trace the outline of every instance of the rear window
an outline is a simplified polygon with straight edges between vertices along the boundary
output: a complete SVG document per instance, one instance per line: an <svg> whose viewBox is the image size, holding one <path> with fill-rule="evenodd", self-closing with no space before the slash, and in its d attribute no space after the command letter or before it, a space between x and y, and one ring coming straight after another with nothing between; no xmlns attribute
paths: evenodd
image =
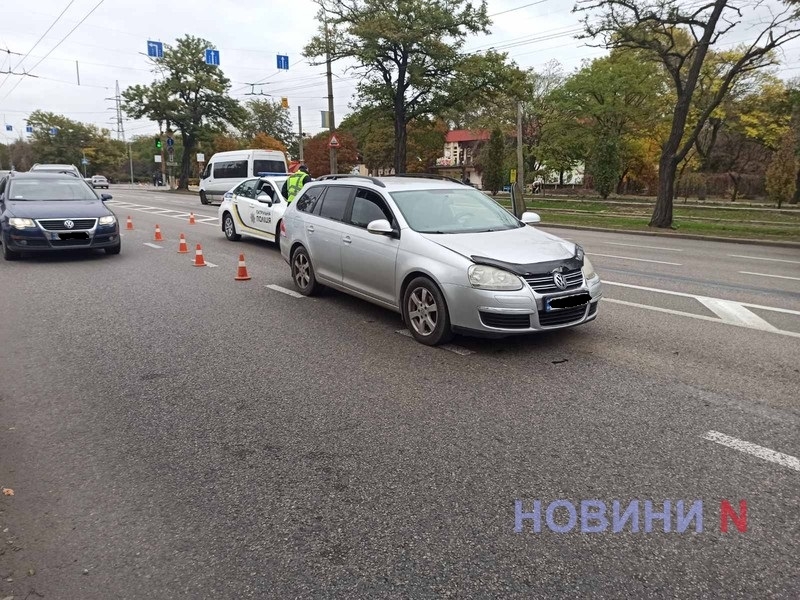
<svg viewBox="0 0 800 600"><path fill-rule="evenodd" d="M262 172L277 173L286 173L287 171L286 166L284 161L276 160L253 160L253 174L257 175Z"/></svg>
<svg viewBox="0 0 800 600"><path fill-rule="evenodd" d="M98 200L97 196L83 180L75 179L23 179L10 182L9 188L8 199L14 201L88 200Z"/></svg>

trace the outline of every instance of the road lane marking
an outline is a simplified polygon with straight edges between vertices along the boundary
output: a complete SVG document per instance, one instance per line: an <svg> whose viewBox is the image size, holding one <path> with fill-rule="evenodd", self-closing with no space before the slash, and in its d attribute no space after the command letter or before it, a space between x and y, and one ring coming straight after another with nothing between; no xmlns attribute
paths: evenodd
<svg viewBox="0 0 800 600"><path fill-rule="evenodd" d="M218 267L218 265L207 261L205 261L206 266L213 268Z"/></svg>
<svg viewBox="0 0 800 600"><path fill-rule="evenodd" d="M784 279L792 280L796 281L800 281L800 278L796 277L777 275L760 273L752 272L739 271L740 274L744 274L749 275L766 277Z"/></svg>
<svg viewBox="0 0 800 600"><path fill-rule="evenodd" d="M800 472L800 459L762 446L758 445L712 430L702 435L703 439L714 442L719 444L762 459Z"/></svg>
<svg viewBox="0 0 800 600"><path fill-rule="evenodd" d="M621 300L609 298L604 296L601 302L605 302L654 311L673 315L680 316L722 324L757 330L792 337L800 338L800 333L775 329L768 330L739 322L734 322L698 314L681 311Z"/></svg>
<svg viewBox="0 0 800 600"><path fill-rule="evenodd" d="M749 256L745 255L740 255L730 254L727 256L732 257L743 258L747 259L768 261L789 263L794 264L800 264L800 261L789 260L787 259L780 259L760 257Z"/></svg>
<svg viewBox="0 0 800 600"><path fill-rule="evenodd" d="M735 302L713 298L702 297L698 297L697 300L725 321L740 324L767 331L774 331L778 329L762 318Z"/></svg>
<svg viewBox="0 0 800 600"><path fill-rule="evenodd" d="M659 293L669 295L698 299L704 297L696 294L685 293L648 287L609 281L602 281L603 285L615 286ZM739 305L747 307L800 316L800 311L767 306L744 302L737 302Z"/></svg>
<svg viewBox="0 0 800 600"><path fill-rule="evenodd" d="M295 298L304 298L305 296L295 291L273 284L269 284L269 285L264 286L270 289L274 290Z"/></svg>
<svg viewBox="0 0 800 600"><path fill-rule="evenodd" d="M158 249L160 249L164 247L151 243L143 243L143 245L153 248Z"/></svg>
<svg viewBox="0 0 800 600"><path fill-rule="evenodd" d="M595 256L612 258L617 259L630 260L639 262L643 262L660 264L676 266L682 266L682 264L670 262L637 258L621 256L603 254L593 253L585 253L590 256Z"/></svg>
<svg viewBox="0 0 800 600"><path fill-rule="evenodd" d="M683 252L685 250L680 249L661 247L657 247L645 245L629 244L624 243L606 242L601 242L601 244L608 245L612 245L630 247L651 249L660 250L679 252Z"/></svg>
<svg viewBox="0 0 800 600"><path fill-rule="evenodd" d="M467 356L475 353L475 352L459 346L451 344L444 344L437 347L443 349L444 349L459 355L463 356ZM406 329L402 329L395 332L396 333L413 339L412 333Z"/></svg>

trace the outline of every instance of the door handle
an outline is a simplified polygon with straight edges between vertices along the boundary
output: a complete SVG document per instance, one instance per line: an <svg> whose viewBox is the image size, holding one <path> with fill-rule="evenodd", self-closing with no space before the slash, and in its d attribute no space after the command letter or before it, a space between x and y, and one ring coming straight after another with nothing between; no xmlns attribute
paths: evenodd
<svg viewBox="0 0 800 600"><path fill-rule="evenodd" d="M307 231L310 233L313 233L314 231L314 227L312 225L308 225L307 227Z"/></svg>
<svg viewBox="0 0 800 600"><path fill-rule="evenodd" d="M349 235L343 237L343 242L347 244L350 244L352 241L351 237Z"/></svg>

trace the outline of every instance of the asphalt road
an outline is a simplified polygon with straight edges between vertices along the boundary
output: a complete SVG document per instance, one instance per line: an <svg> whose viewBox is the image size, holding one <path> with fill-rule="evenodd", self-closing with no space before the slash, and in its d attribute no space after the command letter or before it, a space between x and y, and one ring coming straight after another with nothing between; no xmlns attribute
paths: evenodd
<svg viewBox="0 0 800 600"><path fill-rule="evenodd" d="M122 252L38 257L0 265L0 484L15 495L0 495L0 599L415 598L798 598L800 582L800 253L794 249L558 229L551 232L583 244L606 285L598 319L584 328L492 341L457 337L449 348L427 348L402 335L399 316L338 293L297 299L285 264L273 244L254 240L228 243L216 224L216 207L202 207L194 196L112 188L113 208L122 222L131 214L136 229L124 232ZM613 529L614 500L625 510L639 502L638 531ZM603 522L581 516L581 501L605 502L608 527L599 533L580 530ZM202 246L208 268L192 267L193 254L177 254L179 233ZM726 517L727 533L720 531L723 499L740 515L740 500L747 503L746 532ZM515 532L515 501L528 513L541 502L540 532L528 517ZM702 530L680 517L697 501L702 501ZM251 281L235 282L238 253L244 252ZM157 222L166 241L152 241ZM661 516L669 501L669 531ZM186 224L190 209L199 222Z"/></svg>

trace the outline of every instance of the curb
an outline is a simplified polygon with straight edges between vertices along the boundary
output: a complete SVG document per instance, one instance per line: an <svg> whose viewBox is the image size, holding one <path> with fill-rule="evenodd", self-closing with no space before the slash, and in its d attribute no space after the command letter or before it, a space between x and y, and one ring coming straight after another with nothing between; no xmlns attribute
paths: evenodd
<svg viewBox="0 0 800 600"><path fill-rule="evenodd" d="M570 229L588 231L618 233L633 235L641 235L655 237L662 237L723 242L778 247L793 248L800 249L800 242L796 242L775 240L763 240L740 238L734 238L715 236L707 236L694 234L649 231L627 230L574 225L538 223L536 226L542 228Z"/></svg>

